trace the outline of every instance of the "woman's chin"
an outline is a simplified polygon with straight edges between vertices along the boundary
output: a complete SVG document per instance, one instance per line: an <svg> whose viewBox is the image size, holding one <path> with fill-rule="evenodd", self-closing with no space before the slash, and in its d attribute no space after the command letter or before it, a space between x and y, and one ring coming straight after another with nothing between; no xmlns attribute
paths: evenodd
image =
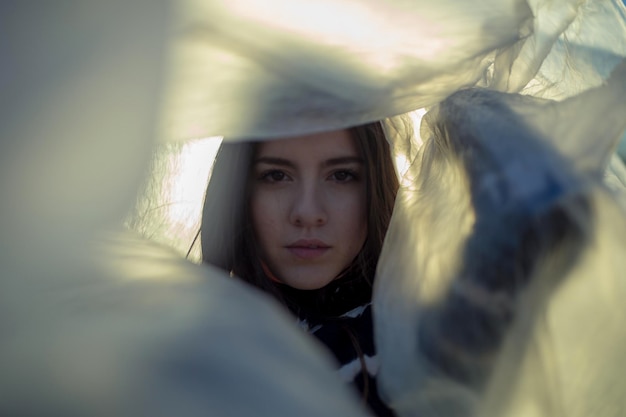
<svg viewBox="0 0 626 417"><path fill-rule="evenodd" d="M320 268L307 268L307 271L288 271L291 273L280 274L280 278L281 282L295 289L304 290L316 290L324 287L334 280L337 276L339 274L320 270Z"/></svg>

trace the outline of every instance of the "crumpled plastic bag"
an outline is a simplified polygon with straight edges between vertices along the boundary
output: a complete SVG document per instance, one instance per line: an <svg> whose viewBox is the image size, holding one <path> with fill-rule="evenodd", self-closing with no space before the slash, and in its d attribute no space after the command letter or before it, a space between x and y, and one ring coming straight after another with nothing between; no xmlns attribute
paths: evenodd
<svg viewBox="0 0 626 417"><path fill-rule="evenodd" d="M378 388L402 416L619 416L625 408L624 383L617 370L626 367L621 353L626 346L625 316L620 312L621 301L626 294L624 247L625 211L614 193L603 184L603 173L620 132L626 127L626 101L626 60L605 85L559 103L479 89L461 91L446 99L425 116L424 130L430 133L404 178L377 272L375 295L376 342L382 362ZM608 124L595 124L602 117Z"/></svg>

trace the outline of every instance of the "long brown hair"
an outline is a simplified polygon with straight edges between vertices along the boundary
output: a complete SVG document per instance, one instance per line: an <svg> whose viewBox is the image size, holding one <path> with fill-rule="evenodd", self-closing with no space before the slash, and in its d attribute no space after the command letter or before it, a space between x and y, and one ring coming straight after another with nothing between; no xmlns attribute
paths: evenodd
<svg viewBox="0 0 626 417"><path fill-rule="evenodd" d="M249 204L251 190L250 171L257 147L257 142L241 142L231 143L225 142L218 153L207 189L203 209L201 228L202 261L222 268L252 285L277 296L275 285L264 273L261 264L261 260L252 225ZM363 248L351 266L357 270L363 278L371 284L392 212L398 185L398 179L395 171L390 149L380 121L348 129L365 164L368 235Z"/></svg>

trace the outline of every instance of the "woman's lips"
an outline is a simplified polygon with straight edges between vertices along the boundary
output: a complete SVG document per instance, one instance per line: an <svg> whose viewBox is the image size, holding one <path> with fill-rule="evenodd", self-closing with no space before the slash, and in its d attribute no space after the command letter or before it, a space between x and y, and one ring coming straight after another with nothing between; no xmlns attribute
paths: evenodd
<svg viewBox="0 0 626 417"><path fill-rule="evenodd" d="M291 243L285 247L294 255L299 258L306 259L313 259L321 256L327 252L330 248L330 246L324 242L316 239L304 239Z"/></svg>
<svg viewBox="0 0 626 417"><path fill-rule="evenodd" d="M293 247L288 247L289 251L296 256L303 259L313 259L321 256L329 250L329 248L315 248Z"/></svg>

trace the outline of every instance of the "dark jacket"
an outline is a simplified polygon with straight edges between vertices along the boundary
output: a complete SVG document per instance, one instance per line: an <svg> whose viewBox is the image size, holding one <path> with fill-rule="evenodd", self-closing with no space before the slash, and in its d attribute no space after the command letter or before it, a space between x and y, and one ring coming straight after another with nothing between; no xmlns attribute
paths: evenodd
<svg viewBox="0 0 626 417"><path fill-rule="evenodd" d="M376 382L379 365L374 342L371 300L372 286L360 277L346 275L317 290L297 290L285 285L278 285L279 291L290 310L297 316L302 327L329 348L338 361L340 377L357 388L372 411L378 416L395 416L379 397Z"/></svg>

